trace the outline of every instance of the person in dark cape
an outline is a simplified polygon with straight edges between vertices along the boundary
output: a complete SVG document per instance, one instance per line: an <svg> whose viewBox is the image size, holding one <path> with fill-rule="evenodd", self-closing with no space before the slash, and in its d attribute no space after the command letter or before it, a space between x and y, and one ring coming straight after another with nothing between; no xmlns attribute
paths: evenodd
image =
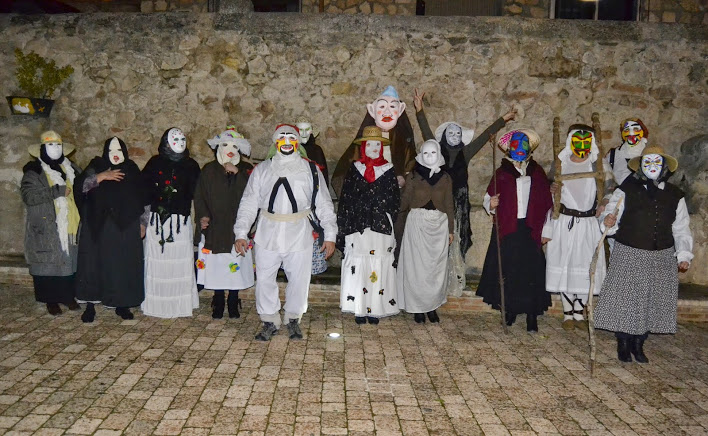
<svg viewBox="0 0 708 436"><path fill-rule="evenodd" d="M319 132L317 132L312 124L308 121L299 121L295 124L300 133L303 147L307 155L307 158L315 162L318 166L322 173L328 187L329 185L329 180L328 167L326 157L322 148L316 141L319 136Z"/></svg>
<svg viewBox="0 0 708 436"><path fill-rule="evenodd" d="M198 163L189 156L184 133L179 128L169 128L161 137L157 155L152 157L143 169L142 173L147 192L149 204L149 223L145 238L145 299L140 307L145 315L166 318L192 316L192 310L198 308L199 302L193 264L194 260L193 241L193 225L190 219L191 205L200 171Z"/></svg>
<svg viewBox="0 0 708 436"><path fill-rule="evenodd" d="M415 164L416 151L412 126L405 111L406 105L400 99L396 89L392 86L388 86L380 96L372 103L367 105L367 113L357 133L356 138L361 138L366 127L376 125L381 129L383 137L390 141L390 145L384 146L382 157L392 164L399 187L402 187L405 182L405 175L411 171ZM352 143L339 160L333 173L331 184L337 196L341 195L344 179L352 164L356 159L356 155L359 145Z"/></svg>
<svg viewBox="0 0 708 436"><path fill-rule="evenodd" d="M537 316L543 314L551 304L551 299L545 288L545 258L542 248L541 233L548 214L553 205L549 181L542 167L532 159L531 154L541 141L538 134L529 128L509 131L499 139L498 146L507 153L487 189L483 204L488 213L497 215L498 225L494 224L477 293L488 304L497 310L501 310L501 297L499 275L498 252L501 257L505 296L505 323L510 326L514 323L518 314L527 314L527 332L538 331ZM497 233L499 233L500 247L497 246Z"/></svg>
<svg viewBox="0 0 708 436"><path fill-rule="evenodd" d="M424 93L415 88L414 103L416 117L424 139L429 140L434 139L440 144L442 156L446 164L441 168L452 177L452 189L455 212L455 235L450 251L451 261L448 265L447 293L456 296L461 295L466 283L465 276L466 270L465 257L472 244L472 233L470 223L470 208L468 185L468 169L470 161L499 130L516 117L517 111L514 107L496 120L480 134L475 136L475 131L455 122L446 122L440 125L433 134L425 113L423 101Z"/></svg>
<svg viewBox="0 0 708 436"><path fill-rule="evenodd" d="M87 304L81 318L84 323L94 322L96 303L115 308L115 313L123 319L134 319L130 308L139 306L144 299L144 263L142 238L147 224L141 221L146 201L145 192L139 168L128 156L126 144L120 138L112 137L105 141L102 155L93 159L77 179L78 188L73 193L84 224L81 228L76 283L76 293L78 301Z"/></svg>
<svg viewBox="0 0 708 436"><path fill-rule="evenodd" d="M25 249L25 258L29 266L29 272L33 279L36 301L46 304L48 314L57 315L62 313L59 303L64 304L71 310L79 310L80 306L75 300L75 277L78 251L77 238L80 225L80 217L72 193L75 183L75 179L82 171L66 157L74 150L74 146L63 142L60 136L54 131L46 131L41 136L41 143L30 145L28 152L34 159L24 166L20 190L21 196L27 210L24 245Z"/></svg>

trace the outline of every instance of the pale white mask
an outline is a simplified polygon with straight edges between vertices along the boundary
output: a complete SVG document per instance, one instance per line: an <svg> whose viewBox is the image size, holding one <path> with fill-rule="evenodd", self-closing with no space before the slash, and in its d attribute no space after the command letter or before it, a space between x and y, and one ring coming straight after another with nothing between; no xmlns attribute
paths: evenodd
<svg viewBox="0 0 708 436"><path fill-rule="evenodd" d="M641 166L642 173L650 180L657 180L661 174L663 166L663 157L658 154L647 154L642 157Z"/></svg>
<svg viewBox="0 0 708 436"><path fill-rule="evenodd" d="M453 124L449 124L445 131L445 136L447 144L453 147L459 145L462 139L462 129L459 125Z"/></svg>
<svg viewBox="0 0 708 436"><path fill-rule="evenodd" d="M183 153L185 150L187 145L186 142L186 137L180 129L174 128L168 132L168 136L167 138L169 146L175 153Z"/></svg>
<svg viewBox="0 0 708 436"><path fill-rule="evenodd" d="M421 153L423 162L426 166L430 167L435 166L438 162L439 158L439 154L437 149L434 145L428 144L424 144L421 149Z"/></svg>
<svg viewBox="0 0 708 436"><path fill-rule="evenodd" d="M385 132L392 130L396 125L398 119L405 109L406 104L393 97L387 96L381 96L371 104L367 105L368 113L375 119L375 124Z"/></svg>
<svg viewBox="0 0 708 436"><path fill-rule="evenodd" d="M365 148L365 155L371 159L376 159L380 156L381 152L382 142L375 140L367 140Z"/></svg>
<svg viewBox="0 0 708 436"><path fill-rule="evenodd" d="M56 160L62 157L63 153L63 147L62 143L58 142L49 142L45 144L45 148L47 156L52 160Z"/></svg>
<svg viewBox="0 0 708 436"><path fill-rule="evenodd" d="M240 155L238 146L235 143L223 142L218 145L217 154L217 161L222 165L229 163L236 165L240 162Z"/></svg>
<svg viewBox="0 0 708 436"><path fill-rule="evenodd" d="M303 123L297 123L296 126L299 130L301 141L303 144L307 143L309 139L313 132L313 129L311 124L306 122L301 122Z"/></svg>
<svg viewBox="0 0 708 436"><path fill-rule="evenodd" d="M419 164L431 170L429 177L431 177L436 173L440 172L440 168L445 162L444 158L441 155L440 146L438 142L432 139L426 141L421 145L420 152L416 155L415 159Z"/></svg>
<svg viewBox="0 0 708 436"><path fill-rule="evenodd" d="M120 146L118 139L114 137L109 144L108 153L108 157L111 165L119 165L125 161L125 157L123 152Z"/></svg>

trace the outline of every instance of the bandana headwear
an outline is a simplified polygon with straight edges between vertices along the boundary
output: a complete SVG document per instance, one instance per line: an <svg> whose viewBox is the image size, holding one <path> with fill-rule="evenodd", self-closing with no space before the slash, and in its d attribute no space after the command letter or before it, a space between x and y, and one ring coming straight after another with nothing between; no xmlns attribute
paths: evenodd
<svg viewBox="0 0 708 436"><path fill-rule="evenodd" d="M538 146L540 142L540 137L534 130L528 129L516 129L508 132L501 136L497 143L498 147L505 152L509 153L509 157L513 160L522 162L527 160L531 154ZM517 154L512 153L527 140L529 149L525 153Z"/></svg>
<svg viewBox="0 0 708 436"><path fill-rule="evenodd" d="M390 141L382 136L382 133L380 128L376 126L366 126L362 133L362 137L355 139L354 143L360 143L360 156L359 162L365 165L364 179L369 183L375 182L376 178L374 168L375 167L383 165L387 163L386 159L383 156L383 146L389 143ZM365 152L367 141L379 141L382 143L379 151L379 155L377 158L373 159L367 156Z"/></svg>
<svg viewBox="0 0 708 436"><path fill-rule="evenodd" d="M574 154L579 157L583 158L588 152L590 156L589 158L590 162L594 162L598 159L599 151L596 142L595 132L593 128L587 125L581 124L574 124L569 127L564 149L560 152L558 157L562 161ZM589 138L590 142L589 147L587 147L587 139L583 140L583 138Z"/></svg>
<svg viewBox="0 0 708 436"><path fill-rule="evenodd" d="M460 148L465 146L471 143L474 137L474 130L472 129L466 128L454 122L446 122L437 127L434 136L437 142L442 144L447 128L451 125L456 125L461 128L462 134L461 143L457 146L447 143L452 148Z"/></svg>
<svg viewBox="0 0 708 436"><path fill-rule="evenodd" d="M429 177L431 177L442 170L439 168L445 164L445 160L441 152L441 147L439 143L435 140L430 139L425 141L422 145L418 154L415 159L420 165L430 169L430 173ZM425 161L424 153L429 151L437 151L437 161L431 164Z"/></svg>
<svg viewBox="0 0 708 436"><path fill-rule="evenodd" d="M632 147L633 147L640 143L645 145L649 136L648 130L640 118L629 118L622 121L620 125L620 132L623 143L628 143Z"/></svg>

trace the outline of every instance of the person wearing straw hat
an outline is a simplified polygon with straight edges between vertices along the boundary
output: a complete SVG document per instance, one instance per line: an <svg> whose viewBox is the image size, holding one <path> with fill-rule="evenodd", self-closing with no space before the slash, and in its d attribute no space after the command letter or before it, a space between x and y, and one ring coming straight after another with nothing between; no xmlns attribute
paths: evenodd
<svg viewBox="0 0 708 436"><path fill-rule="evenodd" d="M628 166L633 172L613 193L604 213L600 215L601 229L616 237L607 274L602 287L601 294L595 313L595 328L614 331L617 339L618 359L623 362L632 362L632 355L639 364L649 362L642 347L649 334L674 334L676 330L676 317L678 290L678 271L687 271L692 259L693 240L689 225L689 217L683 191L666 180L676 171L678 164L676 159L657 146L650 146L645 148L641 156L636 156L629 161ZM611 213L620 203L616 216Z"/></svg>
<svg viewBox="0 0 708 436"><path fill-rule="evenodd" d="M59 304L65 304L73 311L81 308L75 300L75 276L78 256L77 235L79 231L80 217L72 194L75 180L82 170L66 157L75 149L72 145L63 142L59 134L53 131L45 131L40 138L40 143L31 145L28 150L30 155L35 158L24 166L20 190L22 199L26 206L27 212L25 231L25 256L33 279L36 301L45 303L49 314L56 315L63 313Z"/></svg>
<svg viewBox="0 0 708 436"><path fill-rule="evenodd" d="M501 309L498 256L501 256L505 295L506 324L510 326L514 323L518 314L526 314L527 332L538 331L537 316L543 314L551 304L551 299L545 288L545 258L542 248L541 233L548 212L553 206L549 182L543 168L534 161L531 155L540 143L539 135L531 129L516 129L508 132L501 136L497 144L506 154L489 185L483 201L484 208L490 214L497 214L498 224L493 226L491 238L478 288L477 295L483 297L483 301L497 310ZM497 247L497 231L501 246Z"/></svg>
<svg viewBox="0 0 708 436"><path fill-rule="evenodd" d="M340 306L343 312L354 313L356 324L378 324L380 318L398 314L394 261L394 252L396 245L393 222L398 213L400 204L400 191L393 166L383 156L383 148L389 141L377 126L369 126L363 129L363 135L353 141L359 145L359 159L352 163L343 184L337 216L338 229L337 246L344 254L341 270Z"/></svg>

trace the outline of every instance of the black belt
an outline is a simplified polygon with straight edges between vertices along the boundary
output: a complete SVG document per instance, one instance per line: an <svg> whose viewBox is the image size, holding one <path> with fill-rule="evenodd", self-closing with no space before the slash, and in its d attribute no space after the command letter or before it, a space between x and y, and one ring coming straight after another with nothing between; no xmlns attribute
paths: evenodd
<svg viewBox="0 0 708 436"><path fill-rule="evenodd" d="M581 211L573 209L567 208L565 205L561 204L560 209L560 214L566 215L577 218L593 217L596 215L597 201L596 199L591 209L586 211ZM571 230L574 224L575 220L571 219L568 225L568 229Z"/></svg>

